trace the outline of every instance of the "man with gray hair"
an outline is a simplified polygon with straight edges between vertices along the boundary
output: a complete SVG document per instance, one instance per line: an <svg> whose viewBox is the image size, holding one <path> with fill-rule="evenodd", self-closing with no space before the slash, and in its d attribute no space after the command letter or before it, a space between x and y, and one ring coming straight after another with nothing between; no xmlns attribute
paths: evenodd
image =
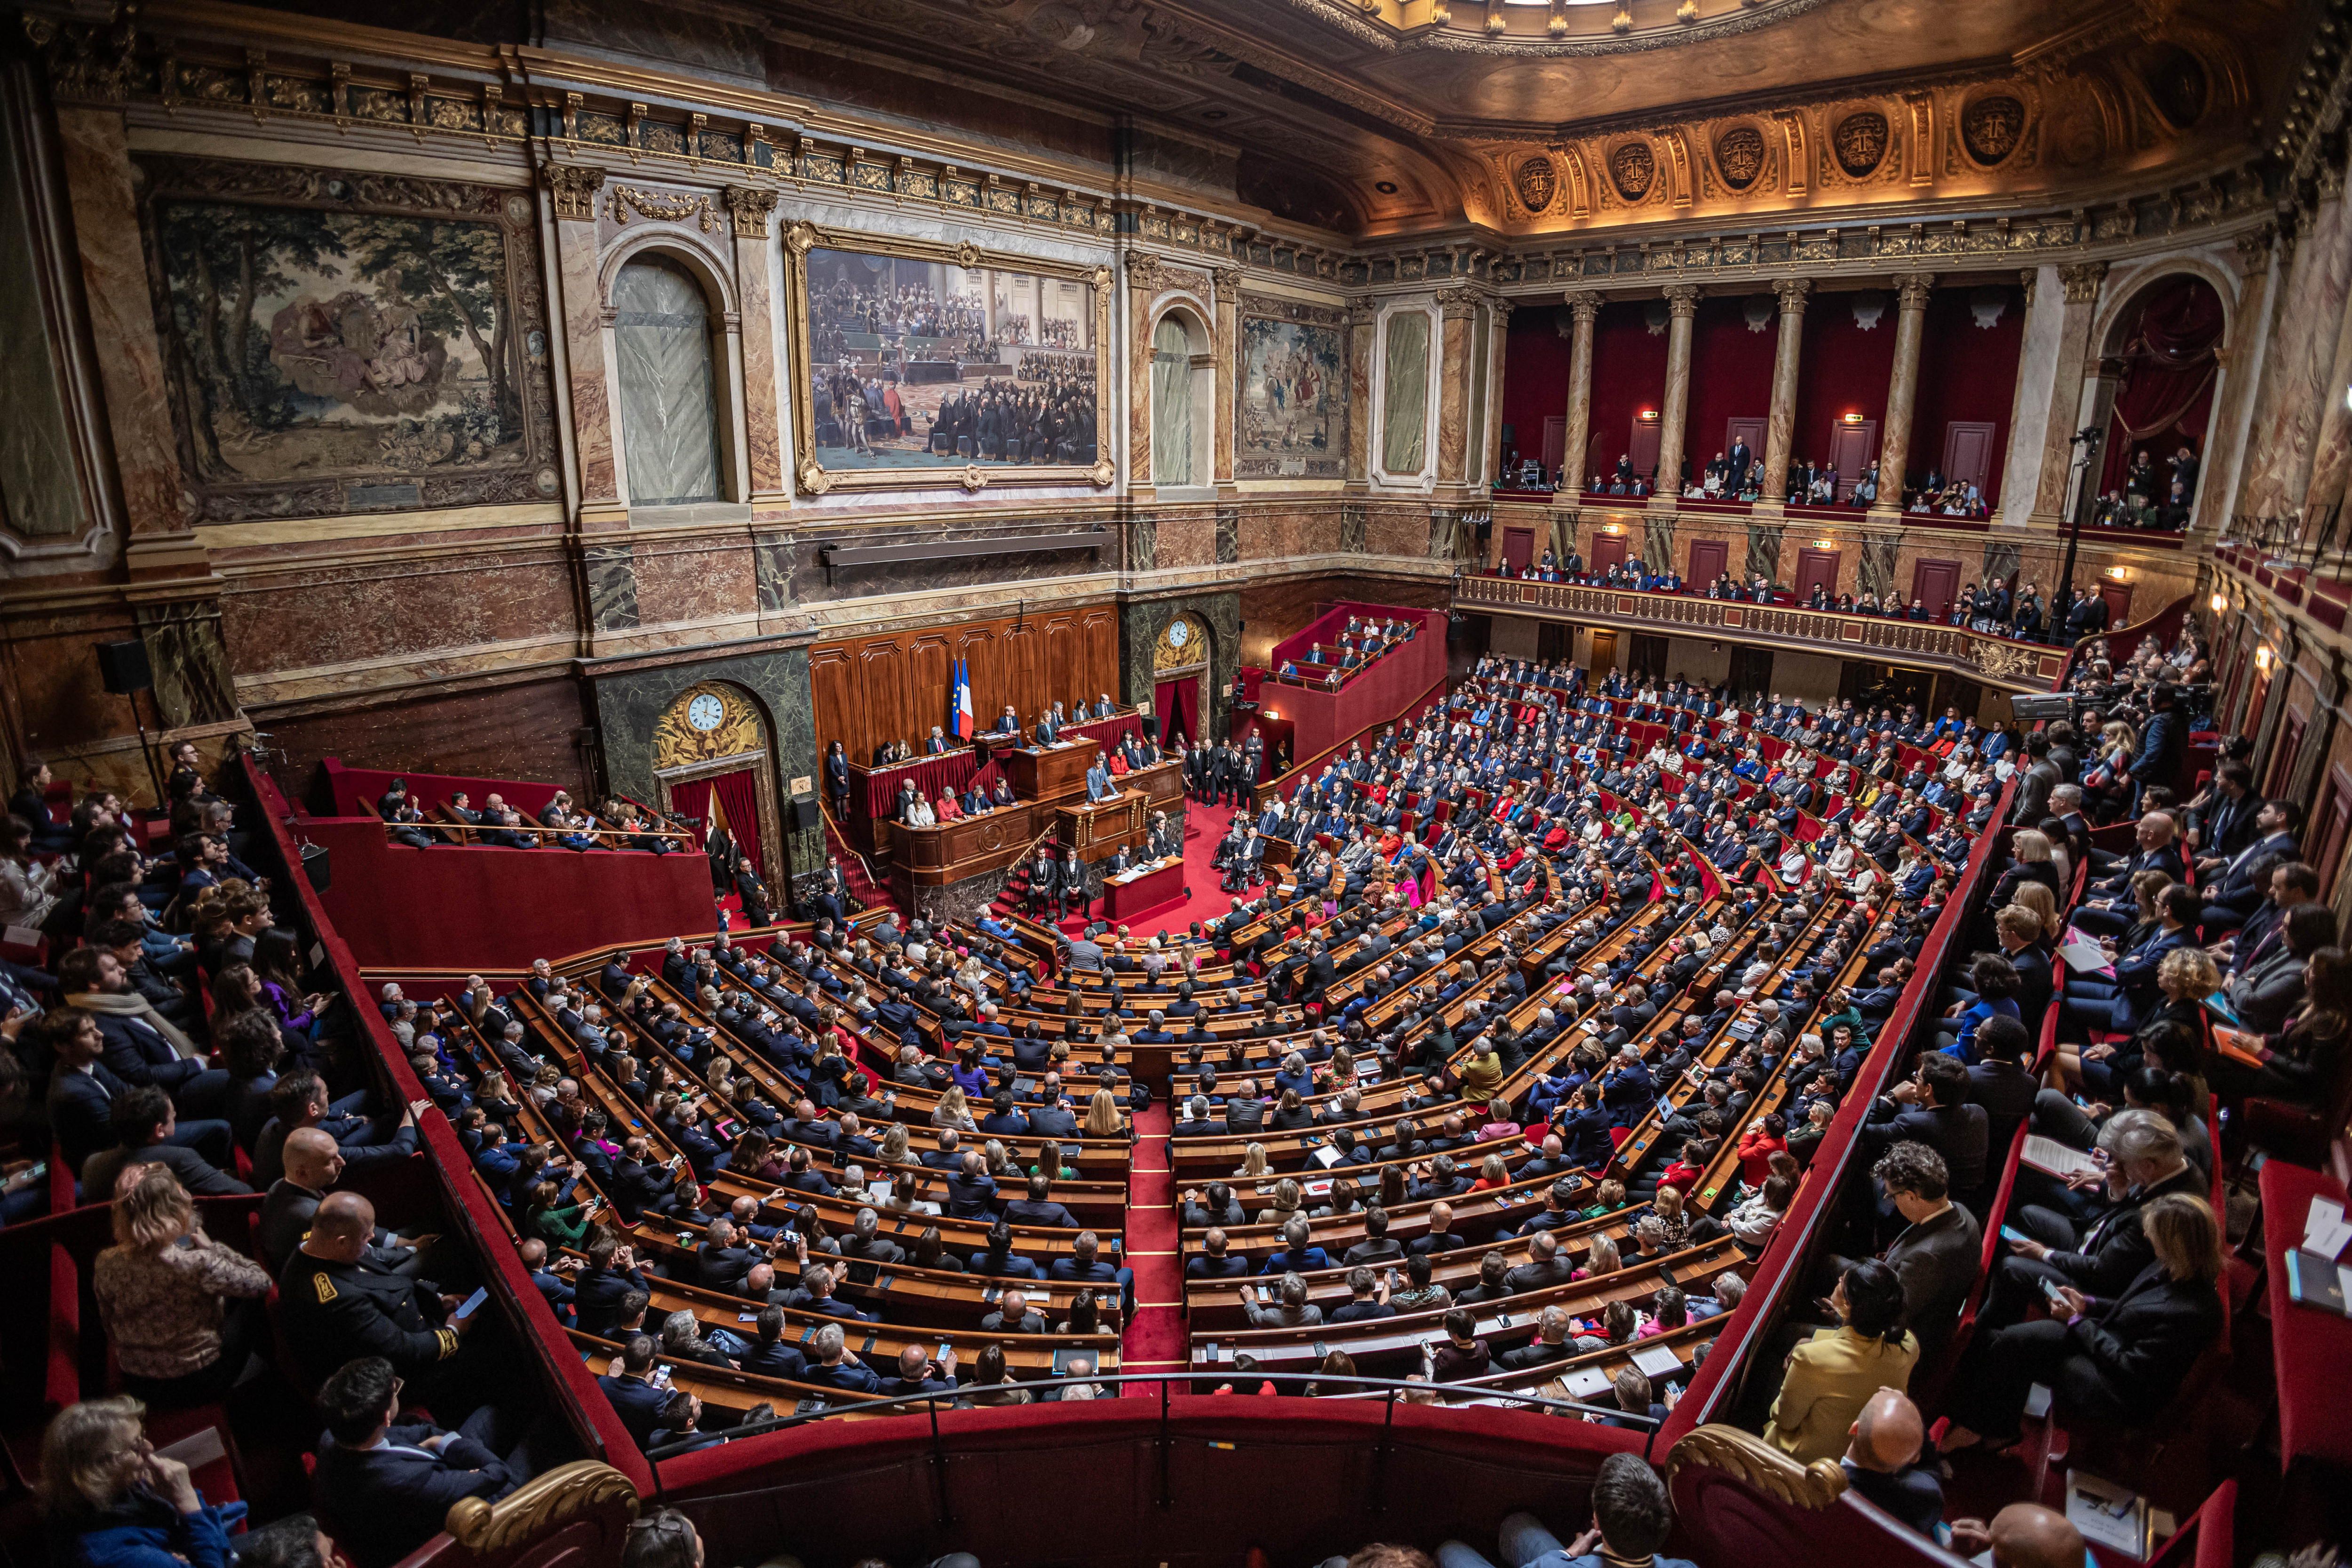
<svg viewBox="0 0 2352 1568"><path fill-rule="evenodd" d="M1302 1275L1288 1271L1281 1277L1276 1289L1276 1302L1271 1306L1263 1306L1256 1300L1256 1288L1245 1285L1240 1292L1251 1328L1290 1328L1318 1325L1325 1321L1320 1307L1309 1302L1307 1288Z"/></svg>
<svg viewBox="0 0 2352 1568"><path fill-rule="evenodd" d="M2167 1194L2206 1196L2206 1180L2185 1157L2178 1131L2167 1119L2153 1110L2128 1107L2111 1117L2099 1136L2108 1159L2103 1174L2071 1178L2051 1205L2027 1204L2018 1210L2011 1225L2032 1239L2009 1242L2010 1254L2000 1266L1983 1312L1988 1325L2000 1328L2021 1321L2029 1304L2041 1296L2044 1280L2109 1300L2122 1293L2156 1255L2139 1218L2145 1205Z"/></svg>
<svg viewBox="0 0 2352 1568"><path fill-rule="evenodd" d="M847 1348L842 1325L829 1322L818 1327L808 1348L812 1360L801 1380L818 1386L861 1394L878 1394L881 1390L881 1379Z"/></svg>

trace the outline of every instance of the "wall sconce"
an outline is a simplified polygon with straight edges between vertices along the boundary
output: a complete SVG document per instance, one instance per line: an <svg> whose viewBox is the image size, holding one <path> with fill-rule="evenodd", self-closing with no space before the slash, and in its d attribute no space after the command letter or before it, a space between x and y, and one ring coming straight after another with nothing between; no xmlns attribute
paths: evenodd
<svg viewBox="0 0 2352 1568"><path fill-rule="evenodd" d="M1858 426L1864 422L1864 415L1858 411L1849 411L1843 416L1843 422L1849 426Z"/></svg>
<svg viewBox="0 0 2352 1568"><path fill-rule="evenodd" d="M2273 650L2266 645L2256 647L2255 661L2258 670L2266 676L2271 671L2274 659Z"/></svg>
<svg viewBox="0 0 2352 1568"><path fill-rule="evenodd" d="M2226 613L2228 606L2228 598L2224 593L2217 591L2210 595L2209 602L2210 610L2217 616Z"/></svg>

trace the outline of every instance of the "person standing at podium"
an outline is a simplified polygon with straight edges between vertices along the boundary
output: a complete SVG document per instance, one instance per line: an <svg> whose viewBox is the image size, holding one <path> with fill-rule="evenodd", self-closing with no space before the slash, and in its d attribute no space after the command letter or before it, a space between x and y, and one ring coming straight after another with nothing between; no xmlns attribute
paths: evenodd
<svg viewBox="0 0 2352 1568"><path fill-rule="evenodd" d="M1099 752L1085 776L1089 803L1100 803L1118 798L1122 792L1114 782Z"/></svg>
<svg viewBox="0 0 2352 1568"><path fill-rule="evenodd" d="M1035 740L1040 747L1049 747L1057 743L1060 725L1054 712L1049 710L1042 712L1034 730Z"/></svg>

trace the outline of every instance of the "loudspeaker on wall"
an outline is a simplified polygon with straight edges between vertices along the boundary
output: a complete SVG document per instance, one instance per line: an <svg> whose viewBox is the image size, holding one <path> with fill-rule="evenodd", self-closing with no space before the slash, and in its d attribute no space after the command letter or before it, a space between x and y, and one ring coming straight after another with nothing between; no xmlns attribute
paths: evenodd
<svg viewBox="0 0 2352 1568"><path fill-rule="evenodd" d="M795 795L793 800L795 827L800 832L810 832L817 830L821 824L819 802L814 795Z"/></svg>
<svg viewBox="0 0 2352 1568"><path fill-rule="evenodd" d="M152 689L152 673L143 641L132 639L95 645L105 690L110 694L126 695Z"/></svg>

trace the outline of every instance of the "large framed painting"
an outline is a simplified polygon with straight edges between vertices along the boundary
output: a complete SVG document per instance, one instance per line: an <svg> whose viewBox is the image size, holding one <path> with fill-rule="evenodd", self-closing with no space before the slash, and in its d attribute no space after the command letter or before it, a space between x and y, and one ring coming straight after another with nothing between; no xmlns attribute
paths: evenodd
<svg viewBox="0 0 2352 1568"><path fill-rule="evenodd" d="M1344 479L1348 447L1348 326L1344 310L1333 307L1244 295L1239 319L1243 372L1235 410L1234 477Z"/></svg>
<svg viewBox="0 0 2352 1568"><path fill-rule="evenodd" d="M560 496L551 369L533 196L524 190L391 174L154 155L142 158L142 238L187 491L198 523L554 500Z"/></svg>
<svg viewBox="0 0 2352 1568"><path fill-rule="evenodd" d="M993 254L974 245L899 240L835 233L800 222L785 231L785 250L795 328L792 337L798 483L804 491L956 485L976 491L991 482L1110 484L1116 471L1105 431L1098 363L1109 330L1110 269Z"/></svg>

